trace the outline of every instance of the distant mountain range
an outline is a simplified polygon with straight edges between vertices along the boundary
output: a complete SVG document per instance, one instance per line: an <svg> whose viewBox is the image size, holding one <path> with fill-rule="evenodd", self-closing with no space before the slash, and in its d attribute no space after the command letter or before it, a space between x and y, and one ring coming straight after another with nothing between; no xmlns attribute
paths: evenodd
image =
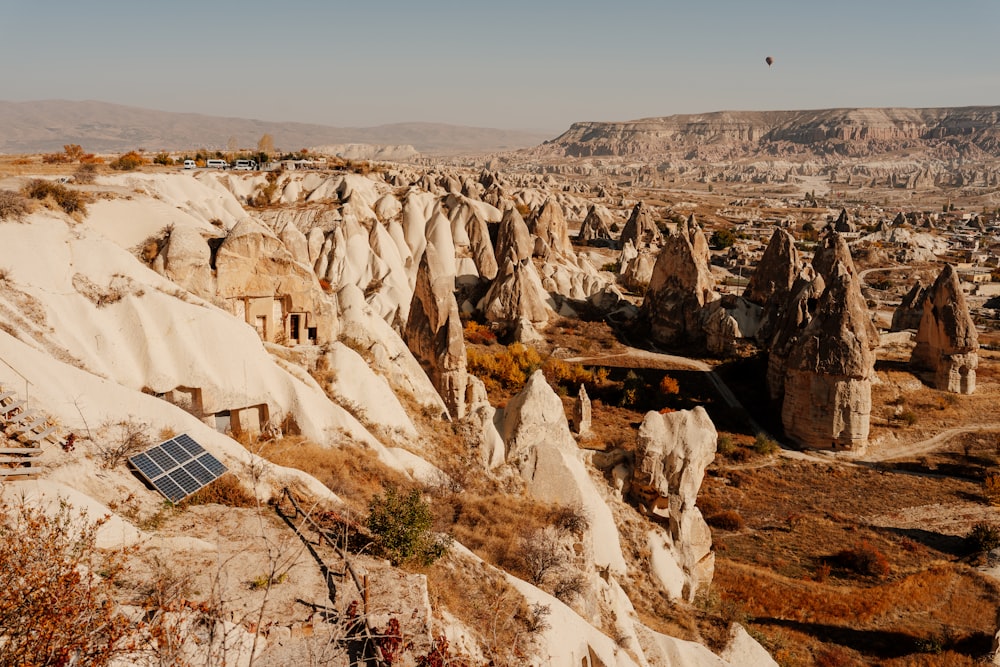
<svg viewBox="0 0 1000 667"><path fill-rule="evenodd" d="M411 145L422 153L441 154L495 152L535 146L551 136L538 132L484 128L418 122L390 124L372 127L347 128L301 123L267 121L159 111L94 101L45 100L26 102L0 102L0 153L31 153L60 151L65 144L80 144L87 152L113 152L141 148L152 150L188 149L202 147L213 149L225 148L233 136L240 147L255 147L262 134L272 134L277 149L289 151L317 145L361 143L383 145Z"/></svg>
<svg viewBox="0 0 1000 667"><path fill-rule="evenodd" d="M931 155L943 159L962 157L976 158L1000 156L1000 106L944 108L850 108L792 111L731 111L649 118L624 122L575 122L564 134L529 152L554 157L625 156L680 160L723 160L759 156L802 156L863 157L896 153Z"/></svg>

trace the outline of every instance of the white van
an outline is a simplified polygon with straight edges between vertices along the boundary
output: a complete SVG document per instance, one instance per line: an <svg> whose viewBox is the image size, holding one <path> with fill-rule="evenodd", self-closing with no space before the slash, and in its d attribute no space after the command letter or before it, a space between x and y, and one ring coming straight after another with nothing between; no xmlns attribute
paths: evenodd
<svg viewBox="0 0 1000 667"><path fill-rule="evenodd" d="M257 168L257 164L254 160L238 159L234 164L233 169L236 170L255 171Z"/></svg>
<svg viewBox="0 0 1000 667"><path fill-rule="evenodd" d="M209 159L206 163L207 168L228 169L230 165L225 160L219 159Z"/></svg>
<svg viewBox="0 0 1000 667"><path fill-rule="evenodd" d="M194 169L196 168L196 164L194 160L188 159L184 161L183 166L184 169Z"/></svg>

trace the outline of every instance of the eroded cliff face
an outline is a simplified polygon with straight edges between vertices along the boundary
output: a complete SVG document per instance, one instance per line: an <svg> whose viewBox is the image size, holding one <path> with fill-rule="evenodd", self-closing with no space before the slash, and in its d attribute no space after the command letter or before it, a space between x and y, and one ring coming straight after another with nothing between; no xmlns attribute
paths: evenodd
<svg viewBox="0 0 1000 667"><path fill-rule="evenodd" d="M576 123L546 146L570 157L639 155L650 151L669 154L711 144L728 147L731 155L782 151L782 144L811 144L816 153L825 154L840 143L858 144L846 150L858 155L889 149L893 143L911 146L946 144L977 148L995 155L1000 153L1000 107L962 107L957 108L908 109L904 108L840 109L785 111L730 111L651 118L616 123L588 122Z"/></svg>

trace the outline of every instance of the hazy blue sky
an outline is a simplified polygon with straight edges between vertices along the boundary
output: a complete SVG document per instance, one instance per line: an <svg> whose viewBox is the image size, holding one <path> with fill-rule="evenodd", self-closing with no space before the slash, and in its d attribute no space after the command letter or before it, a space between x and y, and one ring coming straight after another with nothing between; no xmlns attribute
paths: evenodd
<svg viewBox="0 0 1000 667"><path fill-rule="evenodd" d="M350 126L416 121L560 131L576 120L617 120L728 109L753 110L872 106L955 106L1000 104L1000 0L746 1L742 0L529 2L310 0L182 0L0 1L0 99L15 101L50 99L91 99L163 110ZM763 61L769 54L776 59L771 69Z"/></svg>

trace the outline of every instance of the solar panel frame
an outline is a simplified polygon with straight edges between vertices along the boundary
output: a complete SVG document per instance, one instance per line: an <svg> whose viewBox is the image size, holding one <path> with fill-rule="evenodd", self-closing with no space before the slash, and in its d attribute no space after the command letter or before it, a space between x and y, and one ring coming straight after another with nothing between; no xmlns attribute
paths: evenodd
<svg viewBox="0 0 1000 667"><path fill-rule="evenodd" d="M228 468L187 434L180 434L127 459L130 467L166 498L170 501L176 503L194 493L227 472Z"/></svg>

